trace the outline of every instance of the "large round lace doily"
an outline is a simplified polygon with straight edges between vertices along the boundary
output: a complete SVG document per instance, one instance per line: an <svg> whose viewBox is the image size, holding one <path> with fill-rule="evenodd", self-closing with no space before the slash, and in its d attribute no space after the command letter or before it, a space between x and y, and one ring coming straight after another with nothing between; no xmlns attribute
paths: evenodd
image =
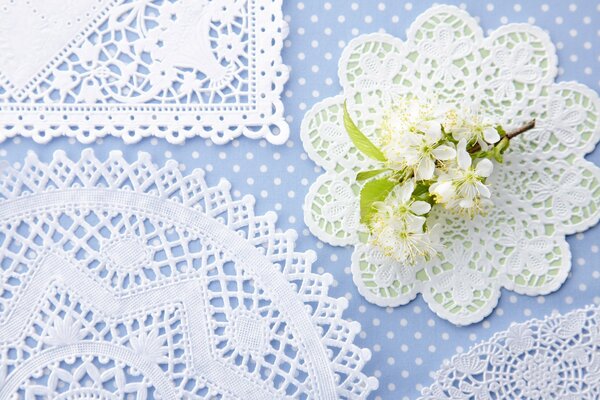
<svg viewBox="0 0 600 400"><path fill-rule="evenodd" d="M47 165L31 153L20 170L4 165L0 181L0 398L103 399L131 398L182 399L365 398L377 385L377 380L360 372L371 353L352 344L361 325L341 318L348 301L327 296L332 276L311 273L314 252L300 253L294 250L296 232L275 230L276 214L254 215L251 195L235 201L229 195L230 184L223 180L216 186L208 186L200 169L184 177L174 161L159 169L152 164L148 153L140 153L138 161L127 163L119 152L112 153L106 161L99 161L91 151L85 151L77 162L58 151Z"/></svg>
<svg viewBox="0 0 600 400"><path fill-rule="evenodd" d="M301 135L306 151L325 171L311 187L305 202L305 221L315 235L334 246L353 245L352 274L360 293L373 303L383 306L396 306L408 303L419 293L439 316L461 325L479 321L491 312L497 303L502 287L527 295L541 295L557 290L567 277L572 262L565 235L585 230L596 223L600 215L600 170L582 157L594 148L600 136L599 110L600 102L595 92L576 82L554 82L557 72L557 56L548 35L539 28L526 24L512 24L501 27L486 38L474 18L454 6L435 6L419 16L409 29L406 42L381 33L361 36L349 43L339 62L339 76L344 95L327 99L316 105L304 118ZM502 165L497 165L491 179L495 208L486 216L468 220L439 212L444 248L438 260L416 267L400 265L364 243L365 233L359 222L358 196L361 185L355 181L356 172L369 168L370 162L351 143L342 125L343 103L347 99L349 111L362 130L373 138L381 115L395 96L412 93L450 103L466 101L478 103L505 127L519 126L532 118L537 118L537 128L516 140Z"/></svg>
<svg viewBox="0 0 600 400"><path fill-rule="evenodd" d="M501 399L522 399L541 400L550 399L573 400L591 400L600 398L600 310L596 306L574 311L565 315L555 315L544 320L531 320L525 323L512 325L507 331L497 333L490 340L475 346L466 353L455 356L435 373L433 386L423 389L421 400L462 399L466 400Z"/></svg>

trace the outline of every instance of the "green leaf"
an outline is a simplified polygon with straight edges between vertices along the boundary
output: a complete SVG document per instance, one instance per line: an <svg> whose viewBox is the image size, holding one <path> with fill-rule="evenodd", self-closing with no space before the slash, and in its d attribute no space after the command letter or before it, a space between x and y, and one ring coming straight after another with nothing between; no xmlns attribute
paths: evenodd
<svg viewBox="0 0 600 400"><path fill-rule="evenodd" d="M418 182L413 192L412 196L414 199L424 201L430 203L432 206L434 202L433 198L429 192L429 188L431 185L431 181L428 181L424 182Z"/></svg>
<svg viewBox="0 0 600 400"><path fill-rule="evenodd" d="M377 170L363 171L359 172L356 177L357 182L358 181L363 181L371 178L372 177L376 176L384 172L389 171L389 169L375 169Z"/></svg>
<svg viewBox="0 0 600 400"><path fill-rule="evenodd" d="M370 221L374 212L373 203L385 200L389 194L398 183L399 182L392 181L387 178L379 178L381 179L372 180L366 183L361 190L360 195L360 207L361 223L369 224Z"/></svg>
<svg viewBox="0 0 600 400"><path fill-rule="evenodd" d="M345 102L344 104L344 126L350 138L356 147L364 154L370 158L379 161L383 162L388 161L384 155L379 148L378 148L361 132L352 120L348 112L347 107Z"/></svg>
<svg viewBox="0 0 600 400"><path fill-rule="evenodd" d="M413 196L417 197L429 192L429 190L430 184L428 183L418 182L413 192Z"/></svg>

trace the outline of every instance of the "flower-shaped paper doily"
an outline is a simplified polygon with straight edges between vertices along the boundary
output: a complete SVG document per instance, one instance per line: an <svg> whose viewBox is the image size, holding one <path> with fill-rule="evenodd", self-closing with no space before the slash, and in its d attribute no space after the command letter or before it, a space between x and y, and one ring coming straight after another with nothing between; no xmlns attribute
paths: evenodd
<svg viewBox="0 0 600 400"><path fill-rule="evenodd" d="M324 100L307 113L302 125L302 139L308 155L326 170L311 187L304 204L305 221L315 235L334 246L355 245L351 273L360 293L373 303L383 306L396 306L409 303L420 291L432 310L442 317L460 325L478 322L493 310L503 287L528 295L546 294L559 288L568 275L572 259L565 235L585 230L596 223L600 215L600 169L583 159L584 155L594 149L600 135L598 94L583 85L573 82L555 83L557 58L554 47L545 31L529 24L512 24L501 27L486 38L474 18L455 6L435 6L419 16L409 29L406 43L386 34L370 34L353 39L344 51L339 64L339 76L344 94ZM366 232L359 222L359 194L361 185L355 181L356 172L372 167L371 162L353 146L343 127L343 102L347 100L349 112L361 130L373 139L382 114L395 98L409 93L450 103L477 103L505 127L516 127L536 117L536 129L519 137L506 155L504 163L495 165L494 173L488 181L492 187L495 206L489 214L469 220L438 210L434 218L441 222L443 247L439 259L417 266L400 265L365 243Z"/></svg>
<svg viewBox="0 0 600 400"><path fill-rule="evenodd" d="M208 186L201 169L184 176L174 160L159 169L151 162L149 153L141 153L138 160L129 164L119 152L112 153L106 161L99 161L91 151L85 151L79 161L72 161L59 151L48 165L31 154L19 171L4 165L0 179L0 398L97 399L135 398L178 399L271 399L275 398L338 399L342 398L363 399L377 386L377 380L360 372L371 353L352 344L361 326L341 317L348 301L327 295L333 277L310 272L315 252L301 253L295 250L296 232L276 230L276 214L255 215L252 195L235 200L229 195L230 184L223 179L215 186Z"/></svg>
<svg viewBox="0 0 600 400"><path fill-rule="evenodd" d="M506 331L495 334L491 339L475 346L466 353L454 356L450 362L446 362L434 376L434 384L422 390L422 397L418 400L439 400L462 399L467 400L490 399L524 399L539 400L550 399L573 400L592 400L600 398L600 354L597 349L600 342L600 312L598 306L573 311L565 315L554 315L544 320L531 320L521 324L514 324Z"/></svg>

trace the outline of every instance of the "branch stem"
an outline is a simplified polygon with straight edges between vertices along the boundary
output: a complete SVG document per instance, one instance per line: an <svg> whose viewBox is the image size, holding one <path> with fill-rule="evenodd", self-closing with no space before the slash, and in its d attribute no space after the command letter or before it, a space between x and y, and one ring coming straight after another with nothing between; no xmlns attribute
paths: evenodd
<svg viewBox="0 0 600 400"><path fill-rule="evenodd" d="M509 140L511 140L516 137L523 133L524 133L534 128L535 128L536 122L536 121L537 120L533 119L522 126L511 131L507 132L505 137ZM480 151L481 147L478 143L469 150L470 153L474 153Z"/></svg>

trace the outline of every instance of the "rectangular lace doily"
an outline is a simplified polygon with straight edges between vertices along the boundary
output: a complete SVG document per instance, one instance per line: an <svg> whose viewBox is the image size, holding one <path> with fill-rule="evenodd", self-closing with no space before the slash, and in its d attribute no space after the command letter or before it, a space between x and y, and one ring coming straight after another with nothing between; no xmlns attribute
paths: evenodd
<svg viewBox="0 0 600 400"><path fill-rule="evenodd" d="M216 143L225 143L241 135L264 139L277 144L285 142L289 134L289 128L284 120L280 94L288 75L288 68L282 64L280 53L287 28L281 9L281 0L172 0L168 1L116 0L34 0L26 1L0 0L0 140L17 135L29 136L38 142L45 142L56 136L73 136L85 143L106 135L122 137L126 142L135 142L146 136L163 137L175 144L196 135L212 139Z"/></svg>

